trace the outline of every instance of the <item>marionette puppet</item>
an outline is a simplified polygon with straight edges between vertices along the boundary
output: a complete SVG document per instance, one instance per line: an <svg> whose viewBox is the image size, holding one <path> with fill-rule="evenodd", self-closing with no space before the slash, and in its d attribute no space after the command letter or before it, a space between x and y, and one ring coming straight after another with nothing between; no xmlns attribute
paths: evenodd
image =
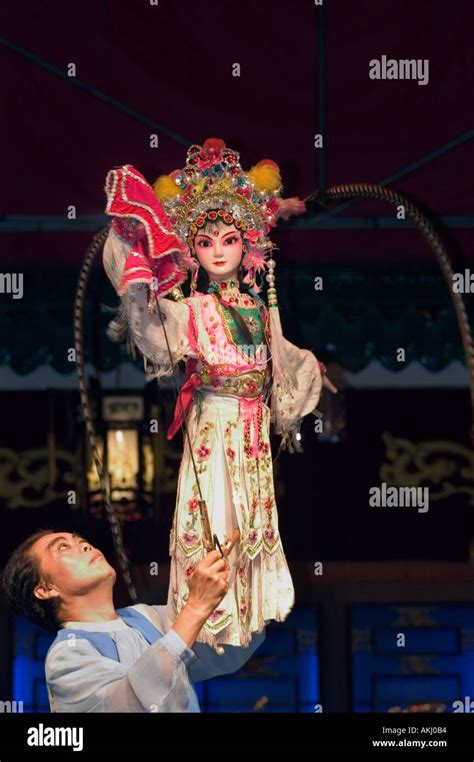
<svg viewBox="0 0 474 762"><path fill-rule="evenodd" d="M275 286L273 247L268 235L279 219L306 211L300 198L281 198L282 184L278 165L266 158L248 171L242 170L239 154L217 138L189 147L185 168L159 177L152 187L131 164L109 171L106 181L107 213L114 217L104 248L104 267L121 300L118 315L109 326L109 337L119 340L126 338L132 354L136 347L144 358L147 380L173 375L179 361L185 361L185 381L178 396L172 422L166 435L170 440L182 426L184 446L179 472L176 503L169 548L171 559L167 611L172 623L187 600L189 577L204 554L217 547L227 557L230 569L227 593L201 629L198 639L222 652L222 645L245 646L270 620L284 621L294 605L294 589L279 531L269 435L271 422L283 448L295 443L303 418L310 413L321 415L317 408L323 384L336 393L323 365L309 350L297 348L283 336ZM191 274L190 295L185 297L180 286ZM266 270L267 303L259 296ZM202 292L197 289L199 267L206 284Z"/></svg>

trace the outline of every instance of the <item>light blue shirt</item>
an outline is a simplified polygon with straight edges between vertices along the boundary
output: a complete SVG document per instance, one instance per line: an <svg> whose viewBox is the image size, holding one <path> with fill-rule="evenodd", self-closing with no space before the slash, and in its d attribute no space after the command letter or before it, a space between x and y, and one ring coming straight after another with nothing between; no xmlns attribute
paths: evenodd
<svg viewBox="0 0 474 762"><path fill-rule="evenodd" d="M88 640L72 634L53 645L47 655L45 669L51 712L201 712L193 683L236 671L249 659L265 638L265 631L254 636L246 649L226 645L221 656L209 645L197 642L190 648L174 629L167 625L166 606L151 606L140 604L132 607L145 616L163 635L151 646L139 631L129 626L121 619L102 622L67 622L62 629L84 630L96 633L106 633L113 638L118 652L119 661L101 655Z"/></svg>

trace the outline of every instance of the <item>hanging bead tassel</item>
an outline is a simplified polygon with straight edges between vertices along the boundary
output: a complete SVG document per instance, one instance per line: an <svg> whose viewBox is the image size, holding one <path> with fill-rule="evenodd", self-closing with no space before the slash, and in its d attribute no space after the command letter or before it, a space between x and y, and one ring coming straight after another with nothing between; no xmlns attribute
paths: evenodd
<svg viewBox="0 0 474 762"><path fill-rule="evenodd" d="M276 386L274 392L278 393L279 390L290 393L298 385L296 377L290 363L287 358L285 350L275 283L275 277L274 272L276 264L275 259L271 258L266 263L268 271L266 278L269 285L267 296L270 320L271 342L271 354L273 366L273 375Z"/></svg>

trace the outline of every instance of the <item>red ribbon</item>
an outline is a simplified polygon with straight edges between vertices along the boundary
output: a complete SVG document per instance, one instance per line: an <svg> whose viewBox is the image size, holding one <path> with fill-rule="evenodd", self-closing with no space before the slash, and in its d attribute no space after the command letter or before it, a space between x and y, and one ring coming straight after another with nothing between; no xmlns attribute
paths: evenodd
<svg viewBox="0 0 474 762"><path fill-rule="evenodd" d="M186 380L179 393L175 406L173 420L167 432L167 439L171 440L181 426L191 404L195 390L201 387L203 383L198 373L195 372L197 360L193 358L186 364Z"/></svg>
<svg viewBox="0 0 474 762"><path fill-rule="evenodd" d="M250 453L254 458L259 458L259 418L261 421L262 407L262 396L254 398L240 398L239 402L239 406L244 422L244 436L250 441L251 424L253 426L253 434L250 446Z"/></svg>

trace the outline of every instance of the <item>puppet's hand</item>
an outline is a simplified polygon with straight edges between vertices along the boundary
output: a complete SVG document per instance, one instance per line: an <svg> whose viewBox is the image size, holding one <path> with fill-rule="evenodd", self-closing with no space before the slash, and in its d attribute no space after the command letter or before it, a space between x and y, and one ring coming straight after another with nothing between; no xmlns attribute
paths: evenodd
<svg viewBox="0 0 474 762"><path fill-rule="evenodd" d="M327 376L327 370L326 366L323 362L318 360L320 370L322 377L322 381L323 385L327 388L333 393L337 393L338 391L336 387L335 387Z"/></svg>
<svg viewBox="0 0 474 762"><path fill-rule="evenodd" d="M281 439L279 447L279 451L287 451L291 454L296 453L294 452L300 453L304 452L301 443L301 435L298 427L285 434Z"/></svg>
<svg viewBox="0 0 474 762"><path fill-rule="evenodd" d="M338 393L338 389L334 386L327 376L328 375L323 375L322 384L327 388L333 393Z"/></svg>

